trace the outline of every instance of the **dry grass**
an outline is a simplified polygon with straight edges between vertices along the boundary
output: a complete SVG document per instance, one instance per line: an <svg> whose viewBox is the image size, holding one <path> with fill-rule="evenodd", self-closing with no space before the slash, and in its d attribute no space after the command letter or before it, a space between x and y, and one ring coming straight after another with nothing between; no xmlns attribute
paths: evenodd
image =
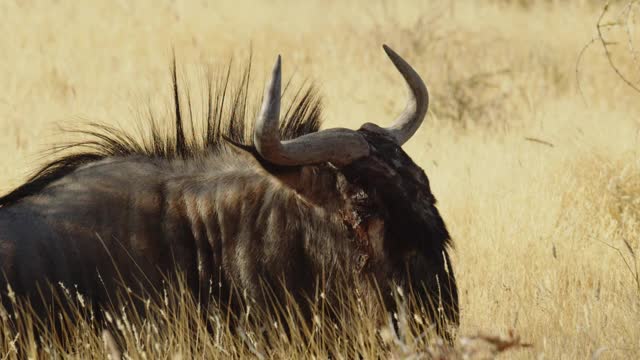
<svg viewBox="0 0 640 360"><path fill-rule="evenodd" d="M401 108L405 96L401 81L379 47L386 42L416 66L432 90L432 109L427 122L405 148L426 170L456 244L454 262L461 290L462 322L458 347L452 350L434 340L407 335L400 339L384 328L380 331L365 317L355 316L350 328L337 331L347 342L333 350L346 356L383 354L399 358L490 356L520 342L513 330L532 347L509 350L507 358L640 358L640 285L637 255L640 250L640 169L639 144L640 96L613 73L601 46L587 48L576 74L577 56L594 35L602 6L592 1L408 1L404 2L326 1L297 2L280 0L257 3L242 1L94 1L91 5L69 1L49 2L8 0L0 3L0 40L2 92L0 96L0 191L19 184L35 165L39 151L63 138L51 133L61 122L74 124L80 118L128 125L135 107L150 98L166 99L171 46L188 74L196 74L201 63L223 64L232 56L241 63L252 49L256 89L260 90L276 53L283 54L285 76L316 81L325 97L327 126L357 127L363 121L389 122ZM125 353L133 358L183 358L231 355L260 357L327 356L322 339L303 344L301 337L281 338L276 328L266 332L274 345L267 351L264 336L249 331L240 337L223 330L212 338L200 322L192 321L196 309L179 292L171 298L181 306L156 305L146 322L125 312L113 316L118 335L127 338ZM44 350L81 358L106 356L97 325L83 322L70 330L65 344L53 342ZM628 37L636 40L638 19L631 17L629 27L611 26L604 29L613 57L629 80L637 82L640 70L626 47ZM0 359L15 357L13 336L0 335ZM614 21L626 2L612 2L609 21Z"/></svg>
<svg viewBox="0 0 640 360"><path fill-rule="evenodd" d="M419 359L441 358L454 359L491 357L510 350L531 347L512 331L503 336L480 334L472 336L460 336L453 346L435 335L433 326L418 314L405 312L407 296L399 291L396 295L400 310L394 315L397 321L395 327L392 319L379 312L380 304L366 300L350 289L339 296L342 301L332 304L321 294L312 302L313 321L307 322L294 302L290 301L283 305L273 304L284 316L275 318L272 313L259 313L248 298L245 312L239 317L233 317L215 307L203 310L194 300L187 288L179 284L174 287L170 286L155 300L148 300L136 308L133 296L124 295L118 308L103 309L104 318L100 320L92 311L87 299L77 292L58 285L59 303L72 304L69 311L55 312L60 321L54 332L25 311L28 306L18 298L13 302L18 310L16 314L0 316L0 348L5 358L119 358L147 359L166 358L174 359L247 358L272 359L288 358L345 359L360 358L371 359L379 357L398 359L412 358ZM339 313L337 317L328 316L328 307Z"/></svg>

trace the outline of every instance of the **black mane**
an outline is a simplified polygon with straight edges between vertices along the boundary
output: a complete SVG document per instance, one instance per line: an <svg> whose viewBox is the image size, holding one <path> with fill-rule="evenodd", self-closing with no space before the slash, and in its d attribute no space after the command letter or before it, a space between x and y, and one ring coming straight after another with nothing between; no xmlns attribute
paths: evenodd
<svg viewBox="0 0 640 360"><path fill-rule="evenodd" d="M231 65L215 79L211 72L207 72L206 87L204 91L202 118L195 119L191 93L182 89L177 74L175 57L171 69L173 105L169 119L159 121L149 108L139 125L148 126L148 130L131 133L109 125L98 123L91 123L82 129L66 130L72 133L82 135L84 140L62 144L54 147L47 153L55 157L39 169L24 183L0 198L0 207L9 205L23 198L37 193L54 181L63 177L83 165L110 157L120 157L132 155L140 155L152 158L177 159L187 159L205 156L218 150L229 141L235 144L253 145L252 130L257 107L249 101L249 84L251 67L249 62L236 85L230 87ZM321 124L321 101L313 86L302 86L293 95L282 118L280 130L282 139L289 139L318 131ZM197 124L204 125L203 131L196 131Z"/></svg>

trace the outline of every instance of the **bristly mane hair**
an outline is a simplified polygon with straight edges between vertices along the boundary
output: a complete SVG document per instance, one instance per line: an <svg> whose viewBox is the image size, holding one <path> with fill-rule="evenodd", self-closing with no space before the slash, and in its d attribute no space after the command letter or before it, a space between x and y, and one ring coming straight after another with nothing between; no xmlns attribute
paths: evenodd
<svg viewBox="0 0 640 360"><path fill-rule="evenodd" d="M36 194L51 183L67 175L82 165L110 157L122 157L132 155L139 155L151 158L178 159L192 159L208 155L218 150L228 142L253 146L252 132L257 108L254 104L249 105L249 84L251 68L250 60L236 86L230 87L231 64L214 80L211 72L207 71L203 120L205 127L199 134L195 129L191 95L188 90L182 90L177 76L175 55L171 67L173 103L172 107L173 127L166 122L160 123L149 108L143 121L148 123L149 131L145 133L132 134L106 124L91 123L84 129L67 130L87 137L83 140L54 146L47 154L53 155L54 159L48 162L32 175L26 182L0 198L0 207L12 204L25 197ZM314 86L302 86L296 91L281 121L280 129L281 139L290 139L303 135L318 131L321 124L321 102ZM185 131L186 126L192 131Z"/></svg>

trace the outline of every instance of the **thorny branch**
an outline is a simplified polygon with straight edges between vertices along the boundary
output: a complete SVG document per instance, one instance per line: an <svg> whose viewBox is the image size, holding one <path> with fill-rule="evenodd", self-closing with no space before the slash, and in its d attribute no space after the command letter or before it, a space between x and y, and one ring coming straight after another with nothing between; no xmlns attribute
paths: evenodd
<svg viewBox="0 0 640 360"><path fill-rule="evenodd" d="M616 74L624 83L635 91L640 93L640 86L631 81L623 72L613 59L611 47L619 44L618 42L606 40L603 29L618 27L623 27L627 38L627 47L631 55L633 63L640 70L640 62L638 53L635 47L631 29L631 25L634 20L635 11L635 6L640 4L640 0L630 0L613 22L603 22L603 20L610 10L610 2L608 1L604 6L596 24L597 35L586 44L579 53L576 65L576 80L581 96L585 99L580 83L579 71L581 61L587 49L591 47L594 43L599 43L602 47L609 64Z"/></svg>

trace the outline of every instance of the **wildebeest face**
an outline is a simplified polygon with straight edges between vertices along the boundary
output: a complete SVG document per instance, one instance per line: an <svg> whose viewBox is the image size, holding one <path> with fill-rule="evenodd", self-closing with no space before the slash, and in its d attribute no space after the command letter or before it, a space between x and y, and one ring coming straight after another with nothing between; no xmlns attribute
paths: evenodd
<svg viewBox="0 0 640 360"><path fill-rule="evenodd" d="M454 310L457 306L457 291L447 252L449 237L446 227L435 205L436 201L431 192L428 179L424 172L383 129L373 124L366 124L358 131L367 141L371 148L369 156L355 161L341 170L350 183L362 189L367 198L366 202L361 200L360 209L365 215L369 238L375 251L375 257L379 263L376 267L384 270L387 283L399 285L407 293L413 293L432 317L434 311L443 312L451 319L455 318Z"/></svg>

